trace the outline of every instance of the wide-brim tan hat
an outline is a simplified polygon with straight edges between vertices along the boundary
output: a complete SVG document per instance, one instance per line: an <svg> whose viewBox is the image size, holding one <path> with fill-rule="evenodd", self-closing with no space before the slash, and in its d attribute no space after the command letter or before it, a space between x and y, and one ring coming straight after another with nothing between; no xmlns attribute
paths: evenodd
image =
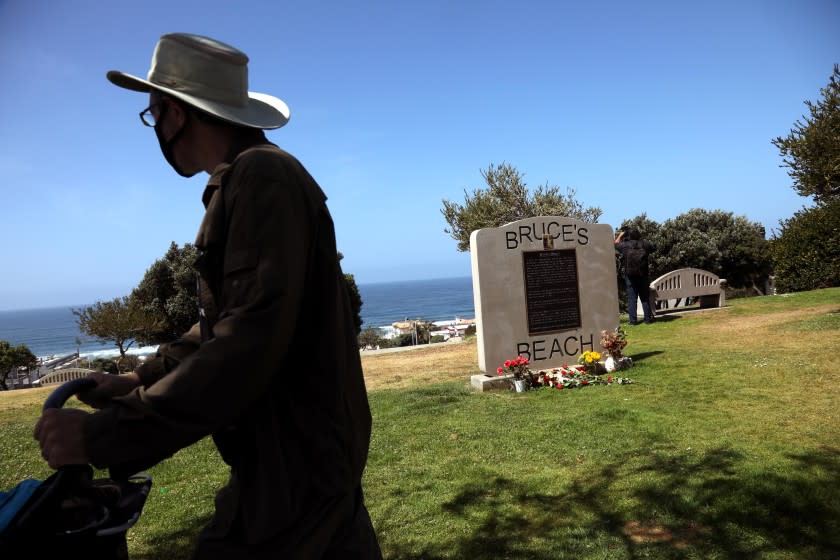
<svg viewBox="0 0 840 560"><path fill-rule="evenodd" d="M161 36L156 46L146 80L123 72L112 70L107 73L107 78L116 85L130 90L142 92L159 91L177 98L198 109L228 122L252 128L275 129L283 126L289 121L290 111L285 102L270 95L248 91L248 57L236 48L211 38L185 33L172 33Z"/></svg>

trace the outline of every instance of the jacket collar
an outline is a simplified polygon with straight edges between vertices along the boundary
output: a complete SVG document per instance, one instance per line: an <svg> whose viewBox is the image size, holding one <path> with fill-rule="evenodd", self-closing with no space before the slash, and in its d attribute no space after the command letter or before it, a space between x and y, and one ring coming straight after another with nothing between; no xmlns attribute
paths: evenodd
<svg viewBox="0 0 840 560"><path fill-rule="evenodd" d="M223 162L216 166L209 178L202 196L202 201L205 208L206 209L216 189L220 188L225 172L239 155L246 150L259 145L275 145L267 140L262 130L253 130L248 133L240 135L232 145L228 153Z"/></svg>

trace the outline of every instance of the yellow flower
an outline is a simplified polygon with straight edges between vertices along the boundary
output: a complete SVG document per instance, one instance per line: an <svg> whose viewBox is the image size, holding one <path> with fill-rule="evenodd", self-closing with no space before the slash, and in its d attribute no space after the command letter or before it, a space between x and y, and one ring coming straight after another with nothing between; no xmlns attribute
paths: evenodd
<svg viewBox="0 0 840 560"><path fill-rule="evenodd" d="M600 353L593 351L585 351L581 356L582 363L591 364L598 361L601 357Z"/></svg>

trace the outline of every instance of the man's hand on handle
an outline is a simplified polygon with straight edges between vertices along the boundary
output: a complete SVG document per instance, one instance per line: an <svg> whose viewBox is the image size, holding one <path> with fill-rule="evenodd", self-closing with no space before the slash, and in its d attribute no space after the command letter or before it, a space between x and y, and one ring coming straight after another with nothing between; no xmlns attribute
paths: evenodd
<svg viewBox="0 0 840 560"><path fill-rule="evenodd" d="M51 468L57 469L66 465L86 465L89 461L85 451L83 435L83 428L84 420L90 414L78 409L59 409L53 408L44 411L41 417L36 424L33 436L39 442L42 457L46 460Z"/></svg>
<svg viewBox="0 0 840 560"><path fill-rule="evenodd" d="M49 408L43 412L35 427L33 436L39 443L42 456L52 468L57 469L66 465L84 465L89 463L84 444L84 422L89 413L78 409ZM97 385L76 395L78 399L94 408L104 408L112 398L127 394L141 384L139 377L134 373L122 375L115 375L96 372L88 376L96 381Z"/></svg>

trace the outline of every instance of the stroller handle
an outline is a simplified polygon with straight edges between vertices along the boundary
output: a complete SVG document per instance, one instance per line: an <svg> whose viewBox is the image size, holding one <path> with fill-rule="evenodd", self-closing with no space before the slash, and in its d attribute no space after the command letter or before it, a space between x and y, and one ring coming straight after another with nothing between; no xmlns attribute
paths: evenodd
<svg viewBox="0 0 840 560"><path fill-rule="evenodd" d="M65 382L51 393L44 403L43 410L54 408L61 408L70 397L78 393L95 387L97 384L96 380L88 377L84 377Z"/></svg>
<svg viewBox="0 0 840 560"><path fill-rule="evenodd" d="M94 388L98 383L95 379L88 377L84 377L67 381L61 385L48 396L43 405L43 410L54 409L60 409L70 397L78 393ZM126 480L141 469L135 468L128 465L117 465L110 466L111 478L117 480ZM75 471L89 469L89 465L64 465L58 469L59 472L64 471Z"/></svg>

